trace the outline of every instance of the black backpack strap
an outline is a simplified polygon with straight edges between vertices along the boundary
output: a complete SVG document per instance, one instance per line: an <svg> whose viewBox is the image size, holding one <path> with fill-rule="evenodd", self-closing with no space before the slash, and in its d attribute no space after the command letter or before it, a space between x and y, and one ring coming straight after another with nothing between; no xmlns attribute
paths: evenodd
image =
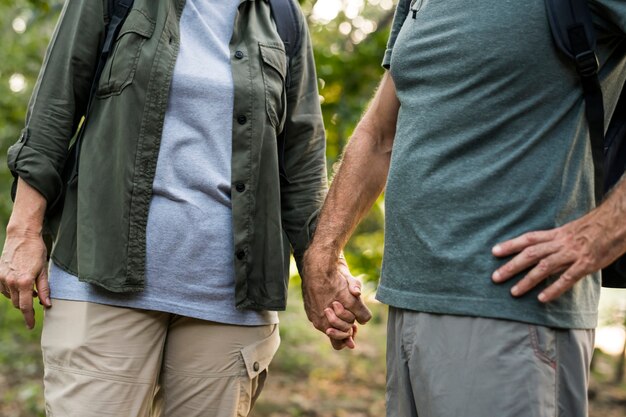
<svg viewBox="0 0 626 417"><path fill-rule="evenodd" d="M599 64L595 52L596 42L591 13L587 4L587 0L545 0L548 17L554 40L559 49L575 63L581 82L585 103L586 116L589 127L592 153L594 164L595 194L596 202L600 202L605 191L604 186L604 106L601 88L598 77Z"/></svg>
<svg viewBox="0 0 626 417"><path fill-rule="evenodd" d="M606 133L604 146L605 158L605 172L605 182L604 186L605 190L610 190L620 179L626 170L626 86L622 86L620 97L616 106Z"/></svg>
<svg viewBox="0 0 626 417"><path fill-rule="evenodd" d="M80 149L82 142L82 137L96 92L100 77L113 46L122 26L132 7L134 0L107 0L107 5L108 9L106 13L108 20L105 30L105 37L100 52L91 86L84 119L72 151L74 159L73 169L69 181L73 182L76 178L78 174L78 164Z"/></svg>
<svg viewBox="0 0 626 417"><path fill-rule="evenodd" d="M298 9L299 5L293 0L269 0L273 19L276 25L277 31L284 45L287 57L287 73L285 81L285 88L288 89L291 84L291 63L292 59L301 46L302 41L301 37L303 21L301 13ZM279 172L281 177L285 182L289 183L285 168L284 159L285 147L286 127L278 136L277 141L279 164Z"/></svg>
<svg viewBox="0 0 626 417"><path fill-rule="evenodd" d="M272 16L276 25L277 31L284 45L288 61L287 88L289 85L289 64L294 55L299 49L301 45L301 33L303 21L302 22L301 14L297 8L300 7L292 0L269 0L271 8Z"/></svg>

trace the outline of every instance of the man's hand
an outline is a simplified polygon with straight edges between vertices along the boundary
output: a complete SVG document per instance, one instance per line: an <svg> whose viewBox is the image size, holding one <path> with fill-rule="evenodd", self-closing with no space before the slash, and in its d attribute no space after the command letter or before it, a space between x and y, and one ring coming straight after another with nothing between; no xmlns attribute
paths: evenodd
<svg viewBox="0 0 626 417"><path fill-rule="evenodd" d="M361 283L350 274L347 264L342 258L332 260L311 250L305 253L302 285L304 304L307 316L314 326L329 337L333 346L337 351L346 347L351 349L355 348L354 337L356 333L356 326L355 321L364 324L371 319L371 313L360 298L361 290Z"/></svg>
<svg viewBox="0 0 626 417"><path fill-rule="evenodd" d="M555 275L561 275L558 279L539 294L538 299L542 302L548 302L557 298L584 277L607 266L624 253L624 242L615 231L617 227L603 211L607 211L605 206L603 210L595 210L579 219L552 230L531 232L497 245L492 250L494 256L501 257L517 255L494 273L492 278L495 283L503 283L524 270L531 269L511 290L512 296L521 296L549 277Z"/></svg>
<svg viewBox="0 0 626 417"><path fill-rule="evenodd" d="M8 232L0 262L0 292L12 301L14 307L21 310L28 328L33 329L35 322L33 304L33 297L39 297L41 304L45 307L50 307L51 305L46 265L47 253L43 239L40 234L20 233L13 235Z"/></svg>

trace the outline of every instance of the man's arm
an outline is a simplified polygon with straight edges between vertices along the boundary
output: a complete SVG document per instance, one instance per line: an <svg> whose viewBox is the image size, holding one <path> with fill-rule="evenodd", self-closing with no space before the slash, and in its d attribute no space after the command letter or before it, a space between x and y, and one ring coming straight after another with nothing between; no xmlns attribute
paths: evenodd
<svg viewBox="0 0 626 417"><path fill-rule="evenodd" d="M351 338L354 319L363 324L371 318L370 312L350 293L351 277L346 264L340 255L342 250L356 226L373 204L384 188L387 178L399 107L394 83L390 75L386 73L369 108L357 126L344 152L340 166L333 181L321 212L314 237L304 257L303 293L307 315L316 328L329 336L335 348L355 347ZM358 295L359 289L352 289Z"/></svg>
<svg viewBox="0 0 626 417"><path fill-rule="evenodd" d="M511 290L512 296L521 296L552 275L560 274L560 278L541 292L538 297L541 302L548 302L557 298L584 277L607 266L626 252L626 180L623 176L603 203L583 217L552 230L531 232L497 245L493 249L493 255L500 257L515 255L513 259L493 273L493 282L500 283L506 281L522 271L532 268Z"/></svg>
<svg viewBox="0 0 626 417"><path fill-rule="evenodd" d="M33 329L35 322L33 304L33 289L37 288L37 294L42 304L46 307L51 307L46 265L47 255L46 247L42 237L43 220L46 207L46 199L36 190L23 180L19 179L14 207L7 228L6 239L0 261L0 292L12 301L14 307L20 309L25 319L28 328Z"/></svg>

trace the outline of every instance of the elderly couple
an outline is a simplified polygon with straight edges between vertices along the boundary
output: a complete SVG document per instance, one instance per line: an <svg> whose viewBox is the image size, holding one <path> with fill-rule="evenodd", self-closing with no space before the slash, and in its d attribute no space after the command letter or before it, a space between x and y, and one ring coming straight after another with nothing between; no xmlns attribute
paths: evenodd
<svg viewBox="0 0 626 417"><path fill-rule="evenodd" d="M26 127L7 158L18 185L0 267L0 290L22 311L28 327L33 327L33 290L46 309L42 338L46 408L49 417L247 416L263 388L268 366L279 345L278 312L285 307L290 250L300 268L307 316L337 349L355 347L356 322L365 324L371 316L340 252L357 224L385 188L386 192L385 259L377 298L389 306L387 365L387 415L392 417L587 416L586 391L600 288L598 270L626 251L626 182L622 181L602 204L594 209L593 176L582 92L571 64L556 56L542 0L520 2L447 0L399 1L382 65L388 70L349 143L327 196L325 143L312 50L305 24L300 27L298 49L288 58L267 0L135 0L97 84L76 162L68 149L85 113L108 6L105 0L67 0L30 103ZM623 59L610 54L626 37L626 2L611 0L590 0L599 36L600 77L604 91L618 91L626 79ZM54 229L55 239L49 254L42 236L45 227ZM74 162L78 176L64 174Z"/></svg>

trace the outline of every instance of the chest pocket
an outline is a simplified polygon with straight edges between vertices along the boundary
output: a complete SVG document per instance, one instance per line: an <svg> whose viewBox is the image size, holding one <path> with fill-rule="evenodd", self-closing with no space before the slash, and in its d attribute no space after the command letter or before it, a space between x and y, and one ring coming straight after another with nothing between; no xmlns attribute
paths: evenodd
<svg viewBox="0 0 626 417"><path fill-rule="evenodd" d="M136 9L131 10L122 27L116 39L113 50L106 63L99 81L97 92L97 96L102 98L112 95L120 94L124 88L132 83L138 64L142 48L147 39L151 37L154 31L155 23L143 13Z"/></svg>
<svg viewBox="0 0 626 417"><path fill-rule="evenodd" d="M265 92L266 111L272 125L280 132L285 120L286 98L285 83L287 68L287 59L283 44L263 44L259 43L261 59L263 63L262 70Z"/></svg>

